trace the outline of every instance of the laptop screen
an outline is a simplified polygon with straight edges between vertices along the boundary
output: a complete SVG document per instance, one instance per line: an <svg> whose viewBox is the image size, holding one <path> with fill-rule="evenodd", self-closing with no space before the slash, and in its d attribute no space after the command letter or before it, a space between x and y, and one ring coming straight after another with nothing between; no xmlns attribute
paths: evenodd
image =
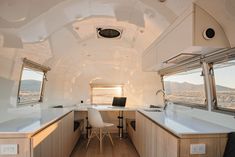
<svg viewBox="0 0 235 157"><path fill-rule="evenodd" d="M112 106L125 107L126 101L126 97L114 97L113 99Z"/></svg>

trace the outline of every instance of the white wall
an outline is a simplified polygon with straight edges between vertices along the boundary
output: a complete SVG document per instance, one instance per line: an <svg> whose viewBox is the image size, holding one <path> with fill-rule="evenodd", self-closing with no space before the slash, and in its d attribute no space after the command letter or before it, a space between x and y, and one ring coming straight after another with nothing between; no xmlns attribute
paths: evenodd
<svg viewBox="0 0 235 157"><path fill-rule="evenodd" d="M141 71L141 57L140 53L133 49L123 49L123 52L112 52L111 50L107 53L111 54L111 59L105 59L109 56L104 55L97 59L93 63L93 59L85 58L81 56L77 56L77 51L76 47L69 52L59 55L55 55L55 57L51 59L51 53L48 40L40 44L31 44L25 45L25 48L20 50L18 49L1 48L0 55L0 84L1 88L0 93L0 107L8 108L9 107L16 107L17 95L20 76L22 65L22 58L26 57L42 64L45 63L51 65L52 70L48 72L48 81L46 83L44 100L43 105L48 106L63 104L61 105L69 105L80 102L82 100L87 103L90 103L90 83L124 84L124 93L127 98L127 105L145 105L161 103L162 98L155 95L157 89L161 88L160 78L157 73L147 73ZM36 50L32 52L28 45L34 45ZM129 58L123 60L123 54L128 56ZM53 51L58 51L58 54L60 54L59 47Z"/></svg>

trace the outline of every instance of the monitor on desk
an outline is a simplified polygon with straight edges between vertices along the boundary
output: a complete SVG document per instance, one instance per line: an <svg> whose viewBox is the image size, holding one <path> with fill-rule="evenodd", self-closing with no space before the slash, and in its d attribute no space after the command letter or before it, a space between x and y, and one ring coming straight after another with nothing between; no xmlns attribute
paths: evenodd
<svg viewBox="0 0 235 157"><path fill-rule="evenodd" d="M125 107L126 101L126 97L114 97L113 99L112 106L123 107Z"/></svg>

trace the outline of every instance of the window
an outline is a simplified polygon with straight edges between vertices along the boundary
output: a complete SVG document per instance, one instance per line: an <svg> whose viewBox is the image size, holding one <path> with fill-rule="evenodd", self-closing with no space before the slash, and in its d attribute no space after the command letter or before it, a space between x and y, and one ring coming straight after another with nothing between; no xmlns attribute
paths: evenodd
<svg viewBox="0 0 235 157"><path fill-rule="evenodd" d="M18 91L18 104L24 104L38 102L42 102L43 96L44 83L45 79L45 75L48 69L48 68L41 66L38 64L33 62L26 59L24 59L24 64L22 69L21 78Z"/></svg>
<svg viewBox="0 0 235 157"><path fill-rule="evenodd" d="M168 101L180 104L192 105L196 105L205 106L206 104L206 97L204 83L204 79L202 75L201 77L202 70L200 69L194 69L196 70L192 70L185 72L183 72L168 76L164 76L163 78L164 82L165 96L166 101Z"/></svg>
<svg viewBox="0 0 235 157"><path fill-rule="evenodd" d="M111 105L113 100L113 97L118 97L123 96L123 86L121 85L99 85L91 84L91 100L92 104L98 104L107 105Z"/></svg>
<svg viewBox="0 0 235 157"><path fill-rule="evenodd" d="M214 87L215 87L217 103L216 104L218 109L233 110L235 110L235 60L230 61L226 62L216 64L213 66L214 76L214 83L215 83Z"/></svg>

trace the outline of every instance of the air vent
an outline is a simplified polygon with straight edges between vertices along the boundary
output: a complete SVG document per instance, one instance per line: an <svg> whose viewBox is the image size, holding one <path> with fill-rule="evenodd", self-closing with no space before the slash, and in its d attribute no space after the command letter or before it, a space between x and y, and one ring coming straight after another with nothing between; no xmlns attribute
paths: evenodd
<svg viewBox="0 0 235 157"><path fill-rule="evenodd" d="M100 38L115 39L120 39L122 34L122 30L117 28L105 27L106 28L98 27L100 28L96 28L97 33L97 37Z"/></svg>

